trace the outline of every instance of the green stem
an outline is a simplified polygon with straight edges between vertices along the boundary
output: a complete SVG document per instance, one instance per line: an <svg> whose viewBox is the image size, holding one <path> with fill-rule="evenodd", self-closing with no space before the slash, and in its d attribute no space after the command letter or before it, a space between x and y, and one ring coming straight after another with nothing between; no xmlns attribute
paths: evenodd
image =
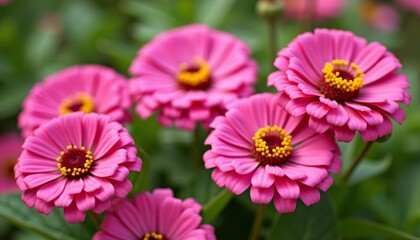
<svg viewBox="0 0 420 240"><path fill-rule="evenodd" d="M92 221L95 226L95 227L98 231L100 229L101 221L98 215L91 211L89 211L89 214Z"/></svg>
<svg viewBox="0 0 420 240"><path fill-rule="evenodd" d="M306 0L310 2L308 2L306 12L307 10L306 16L307 14L308 30L309 31L313 31L314 27L315 29L316 21L315 11L316 5L316 0Z"/></svg>
<svg viewBox="0 0 420 240"><path fill-rule="evenodd" d="M196 126L196 127L193 134L192 151L192 160L193 168L196 170L198 170L200 165L201 165L201 161L202 157L201 152L201 146L203 145L200 133L200 126Z"/></svg>
<svg viewBox="0 0 420 240"><path fill-rule="evenodd" d="M133 181L134 184L132 194L134 194L145 191L147 188L148 184L148 179L150 167L150 160L149 156L146 151L142 148L138 146L135 147L137 147L139 156L142 160L142 169L140 173L136 173L136 177Z"/></svg>
<svg viewBox="0 0 420 240"><path fill-rule="evenodd" d="M267 19L268 27L269 40L270 52L270 61L268 62L272 63L275 59L277 54L278 49L277 48L277 42L276 23L276 19L274 18L270 18L272 19Z"/></svg>
<svg viewBox="0 0 420 240"><path fill-rule="evenodd" d="M255 216L253 225L251 231L250 235L249 240L258 240L265 217L266 205L262 204L258 206L258 208Z"/></svg>
<svg viewBox="0 0 420 240"><path fill-rule="evenodd" d="M372 145L373 143L371 140L370 142L366 142L366 143L357 157L350 167L344 174L342 180L343 183L346 183L349 179L352 174L356 168L368 151Z"/></svg>

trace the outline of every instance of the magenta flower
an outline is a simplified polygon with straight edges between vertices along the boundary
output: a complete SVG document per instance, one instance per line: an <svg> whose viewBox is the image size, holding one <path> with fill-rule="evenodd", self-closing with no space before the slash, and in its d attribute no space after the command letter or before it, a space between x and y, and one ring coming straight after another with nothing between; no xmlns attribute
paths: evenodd
<svg viewBox="0 0 420 240"><path fill-rule="evenodd" d="M113 70L107 67L96 65L83 65L68 68L54 75L47 77L44 82L38 84L33 88L23 104L23 110L19 117L19 126L22 130L25 137L29 136L34 130L43 124L56 117L70 113L80 111L86 113L94 112L108 115L113 120L123 122L130 120L130 116L128 110L131 104L129 95L128 84L125 78L117 73Z"/></svg>
<svg viewBox="0 0 420 240"><path fill-rule="evenodd" d="M355 36L350 32L336 30L318 29L313 33L304 33L291 42L288 47L280 51L274 65L280 70L269 75L268 85L274 85L280 93L279 102L292 116L309 115L309 126L321 133L333 129L338 140L348 142L352 140L356 131L360 132L364 141L373 141L392 132L392 124L389 117L401 124L405 118L405 113L397 103L409 104L411 96L407 91L409 84L405 75L395 72L402 67L400 62L383 46L376 42L367 44L365 39Z"/></svg>
<svg viewBox="0 0 420 240"><path fill-rule="evenodd" d="M219 187L225 187L236 195L241 194L250 186L250 195L253 203L262 204L268 204L272 199L278 212L294 212L296 205L296 201L299 197L308 206L319 201L320 197L319 189L326 191L334 182L328 172L338 173L341 167L340 151L331 132L319 134L307 127L307 119L303 117L294 118L278 106L278 96L270 93L255 95L247 99L237 101L230 106L224 117L217 117L211 125L214 129L207 138L205 143L212 146L204 155L205 168L215 168L212 173L212 178Z"/></svg>
<svg viewBox="0 0 420 240"><path fill-rule="evenodd" d="M125 128L120 124L111 120L108 116L94 113L86 114L78 112L56 118L43 125L25 140L22 152L15 167L16 182L23 193L22 199L30 207L35 206L36 210L45 214L49 214L54 206L64 208L64 215L67 221L71 223L84 221L86 211L92 210L96 213L100 213L109 208L113 196L123 198L132 190L132 185L127 178L129 170L140 171L142 162L136 155L137 151L133 140Z"/></svg>
<svg viewBox="0 0 420 240"><path fill-rule="evenodd" d="M146 192L136 195L133 200L124 200L120 202L110 211L106 214L101 226L102 230L94 235L93 239L96 240L108 239L106 240L116 239L135 240L139 239L146 240L161 240L176 239L205 240L211 240L216 239L213 227L209 225L200 225L202 219L199 213L202 207L194 200L190 198L183 201L174 197L171 189L156 189L152 193Z"/></svg>
<svg viewBox="0 0 420 240"><path fill-rule="evenodd" d="M336 17L340 14L345 4L344 0L283 0L284 7L285 11L285 17L290 18L297 19L301 21L308 20L312 18L319 20Z"/></svg>
<svg viewBox="0 0 420 240"><path fill-rule="evenodd" d="M398 0L399 4L408 10L412 11L420 15L420 1L418 0Z"/></svg>
<svg viewBox="0 0 420 240"><path fill-rule="evenodd" d="M13 169L21 152L21 147L23 143L22 138L18 134L14 133L8 133L0 136L0 193L8 193L14 191L19 191L15 181L14 173Z"/></svg>
<svg viewBox="0 0 420 240"><path fill-rule="evenodd" d="M138 103L136 107L137 112L143 119L151 116L154 112L158 112L158 119L161 124L169 126L175 123L177 127L189 130L193 130L198 123L207 128L216 115L224 114L226 104L238 98L252 94L254 89L250 86L256 81L256 64L249 58L250 50L244 43L230 34L213 30L203 25L191 25L166 32L159 35L150 43L141 49L130 67L130 71L134 78L132 82L132 92L135 99Z"/></svg>

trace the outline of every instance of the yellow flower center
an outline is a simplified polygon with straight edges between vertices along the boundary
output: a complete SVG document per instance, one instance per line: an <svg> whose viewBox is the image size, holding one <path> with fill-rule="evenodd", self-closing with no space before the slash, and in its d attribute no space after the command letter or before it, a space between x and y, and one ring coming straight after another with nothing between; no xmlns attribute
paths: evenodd
<svg viewBox="0 0 420 240"><path fill-rule="evenodd" d="M320 89L323 94L327 97L331 99L339 101L343 101L351 99L357 96L359 91L363 86L363 78L364 74L360 67L353 63L349 64L349 62L344 60L335 59L331 62L327 62L322 70L323 74L323 78L320 82Z"/></svg>
<svg viewBox="0 0 420 240"><path fill-rule="evenodd" d="M206 61L199 58L194 58L193 63L191 64L181 64L180 69L176 77L181 87L187 90L196 89L205 89L209 87L210 83L210 69Z"/></svg>
<svg viewBox="0 0 420 240"><path fill-rule="evenodd" d="M85 146L78 147L74 145L68 145L66 151L62 151L55 161L58 161L57 166L63 176L70 178L79 178L84 176L88 174L91 167L93 163L93 156L91 151L86 151Z"/></svg>
<svg viewBox="0 0 420 240"><path fill-rule="evenodd" d="M145 240L170 240L167 238L163 235L159 233L151 232L153 233L147 233L140 239Z"/></svg>
<svg viewBox="0 0 420 240"><path fill-rule="evenodd" d="M258 129L253 138L254 143L253 154L257 161L264 165L278 165L288 159L292 152L292 145L291 147L292 136L287 134L285 130L281 128L276 125L272 126L268 126Z"/></svg>
<svg viewBox="0 0 420 240"><path fill-rule="evenodd" d="M94 111L94 102L93 98L89 95L84 93L75 93L77 94L71 96L61 102L63 103L60 104L59 111L60 115L63 115L68 114L74 112L80 111L84 113L89 113Z"/></svg>

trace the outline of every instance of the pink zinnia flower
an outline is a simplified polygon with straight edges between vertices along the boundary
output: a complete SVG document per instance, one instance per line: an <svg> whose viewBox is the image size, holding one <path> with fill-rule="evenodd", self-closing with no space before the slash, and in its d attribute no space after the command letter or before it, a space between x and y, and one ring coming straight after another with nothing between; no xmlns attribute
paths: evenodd
<svg viewBox="0 0 420 240"><path fill-rule="evenodd" d="M420 1L418 0L398 0L399 3L408 10L413 11L420 15Z"/></svg>
<svg viewBox="0 0 420 240"><path fill-rule="evenodd" d="M107 240L116 239L135 240L139 239L146 240L153 240L157 239L166 240L171 239L194 240L211 240L216 239L213 227L209 225L200 225L202 219L199 214L201 207L196 201L190 198L183 201L174 197L171 189L156 189L152 193L146 192L136 195L133 200L124 200L120 202L106 214L101 226L102 230L94 235L93 240L109 239Z"/></svg>
<svg viewBox="0 0 420 240"><path fill-rule="evenodd" d="M141 49L130 67L130 71L134 76L132 83L132 93L138 103L136 107L137 113L143 118L147 118L155 112L159 112L158 119L161 124L169 126L175 123L177 127L190 130L194 129L198 123L206 128L214 117L224 112L226 104L238 98L252 94L254 89L250 86L256 81L256 64L249 58L250 50L244 43L230 34L213 30L203 25L191 25L166 32L159 35L150 43Z"/></svg>
<svg viewBox="0 0 420 240"><path fill-rule="evenodd" d="M127 178L129 170L140 171L142 162L136 155L137 151L133 140L125 128L120 124L111 120L108 116L94 113L86 114L78 112L56 118L43 125L25 140L22 152L15 167L15 175L18 186L23 192L22 200L30 207L35 206L36 210L48 215L54 206L64 208L64 215L67 221L71 223L84 221L86 211L92 210L98 214L109 208L113 196L123 198L132 190L132 185Z"/></svg>
<svg viewBox="0 0 420 240"><path fill-rule="evenodd" d="M250 186L250 194L252 202L259 204L268 204L272 199L278 212L294 212L296 205L296 201L299 197L308 206L319 201L320 197L319 189L326 191L334 182L328 172L338 173L341 167L340 151L331 132L319 134L307 127L307 119L303 117L294 118L278 106L278 96L270 93L255 95L247 99L237 101L230 106L225 116L216 118L210 126L216 129L210 133L205 143L212 146L204 155L205 168L215 168L212 174L212 178L220 188L224 186L235 194L241 194Z"/></svg>
<svg viewBox="0 0 420 240"><path fill-rule="evenodd" d="M29 136L34 130L43 124L56 117L70 113L80 111L86 113L94 112L109 115L114 121L124 122L130 120L130 116L128 110L131 104L129 95L128 82L124 77L118 74L113 70L107 67L96 65L83 65L68 68L54 75L47 77L44 82L39 83L33 88L23 104L23 110L19 117L19 126L22 130L25 137Z"/></svg>
<svg viewBox="0 0 420 240"><path fill-rule="evenodd" d="M380 31L387 32L393 32L397 31L400 25L401 21L399 13L396 8L389 4L371 1L367 1L362 3L361 8L361 16L364 21L374 28Z"/></svg>
<svg viewBox="0 0 420 240"><path fill-rule="evenodd" d="M9 0L0 0L0 5L5 5L9 3L11 1Z"/></svg>
<svg viewBox="0 0 420 240"><path fill-rule="evenodd" d="M14 173L13 169L21 152L23 141L19 135L15 133L8 133L0 136L0 193L6 193L14 191L19 191L15 181Z"/></svg>
<svg viewBox="0 0 420 240"><path fill-rule="evenodd" d="M338 140L348 142L352 140L356 131L360 132L364 141L373 141L392 132L392 124L389 118L395 119L398 123L402 123L405 118L405 113L397 103L401 102L405 104L410 104L410 96L407 90L409 84L405 75L395 72L402 67L400 62L383 46L376 42L367 44L365 39L355 36L351 32L336 30L318 29L313 33L305 33L299 36L285 48L279 52L274 64L279 70L269 76L268 85L274 85L280 93L279 102L292 116L309 115L309 126L321 133L333 129Z"/></svg>
<svg viewBox="0 0 420 240"><path fill-rule="evenodd" d="M283 0L286 18L292 18L300 20L307 20L313 18L319 20L327 18L332 18L338 16L345 5L344 0Z"/></svg>

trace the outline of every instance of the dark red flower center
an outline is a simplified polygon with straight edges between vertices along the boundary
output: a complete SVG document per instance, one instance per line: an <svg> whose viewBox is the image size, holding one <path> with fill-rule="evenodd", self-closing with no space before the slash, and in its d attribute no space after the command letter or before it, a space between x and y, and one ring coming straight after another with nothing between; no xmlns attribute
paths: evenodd
<svg viewBox="0 0 420 240"><path fill-rule="evenodd" d="M211 82L210 69L206 61L198 58L195 58L192 64L182 64L178 73L176 77L181 88L187 90L205 90L209 88Z"/></svg>
<svg viewBox="0 0 420 240"><path fill-rule="evenodd" d="M77 94L70 96L66 99L62 101L60 105L59 110L60 115L64 115L69 113L76 112L80 111L86 113L94 112L94 102L93 98L89 95L84 93L77 93Z"/></svg>
<svg viewBox="0 0 420 240"><path fill-rule="evenodd" d="M253 138L254 143L254 147L252 150L252 152L257 161L259 161L263 165L279 165L288 159L293 149L291 145L292 136L288 135L285 130L281 128L276 125L272 126L268 126L258 129Z"/></svg>
<svg viewBox="0 0 420 240"><path fill-rule="evenodd" d="M69 145L66 150L61 152L59 157L57 157L57 162L58 162L57 166L63 176L70 178L79 178L87 175L93 163L93 156L91 151L86 151L84 146L80 147Z"/></svg>
<svg viewBox="0 0 420 240"><path fill-rule="evenodd" d="M359 90L363 87L363 72L357 65L353 63L350 64L346 61L337 59L330 62L326 62L323 71L324 75L320 81L319 86L320 90L327 98L338 101L344 101L349 100L355 98L359 94Z"/></svg>
<svg viewBox="0 0 420 240"><path fill-rule="evenodd" d="M162 234L154 232L150 233L147 233L139 239L142 240L169 240L169 238L168 238Z"/></svg>

